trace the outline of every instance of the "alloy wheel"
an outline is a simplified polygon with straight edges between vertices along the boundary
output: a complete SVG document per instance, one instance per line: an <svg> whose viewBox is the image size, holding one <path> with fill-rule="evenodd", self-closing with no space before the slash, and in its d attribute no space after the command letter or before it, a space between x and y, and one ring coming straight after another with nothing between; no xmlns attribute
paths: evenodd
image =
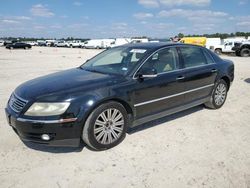
<svg viewBox="0 0 250 188"><path fill-rule="evenodd" d="M113 108L109 108L102 112L97 118L94 125L94 135L97 142L105 145L113 143L118 140L121 136L124 128L124 118L121 112L117 109Z"/></svg>
<svg viewBox="0 0 250 188"><path fill-rule="evenodd" d="M221 105L225 102L227 90L227 87L224 85L226 84L220 83L217 87L215 91L214 100L216 104L216 105L220 106Z"/></svg>

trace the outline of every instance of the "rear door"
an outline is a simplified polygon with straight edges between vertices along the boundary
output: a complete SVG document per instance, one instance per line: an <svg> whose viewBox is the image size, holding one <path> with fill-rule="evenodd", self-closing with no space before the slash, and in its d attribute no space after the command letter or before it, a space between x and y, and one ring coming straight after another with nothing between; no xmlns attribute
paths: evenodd
<svg viewBox="0 0 250 188"><path fill-rule="evenodd" d="M211 93L214 85L217 74L217 65L213 60L210 54L204 49L197 46L184 46L179 48L181 56L182 56L183 70L183 74L184 76L183 81L185 84L185 96L184 100L186 104L187 103L193 102L197 100L206 98L206 97L210 96Z"/></svg>

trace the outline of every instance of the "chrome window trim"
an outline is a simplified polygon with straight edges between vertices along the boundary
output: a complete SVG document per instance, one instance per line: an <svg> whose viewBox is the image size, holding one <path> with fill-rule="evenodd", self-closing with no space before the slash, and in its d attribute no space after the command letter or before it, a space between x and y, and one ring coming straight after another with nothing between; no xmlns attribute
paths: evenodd
<svg viewBox="0 0 250 188"><path fill-rule="evenodd" d="M203 53L207 54L209 56L213 63L207 63L210 64L216 64L216 63L213 57L207 48L206 50L204 49L203 48Z"/></svg>
<svg viewBox="0 0 250 188"><path fill-rule="evenodd" d="M197 88L189 90L182 92L176 94L163 97L147 101L135 104L134 107L136 107L152 103L167 99L171 98L185 94L193 92L199 90L207 88L214 86L214 84L211 84L207 85Z"/></svg>
<svg viewBox="0 0 250 188"><path fill-rule="evenodd" d="M205 66L213 64L213 63L208 64L210 63L208 63L204 53L205 53L203 49L199 46L181 46L179 47L180 49L180 53L182 54L181 48L195 48L200 50L202 55L203 55L204 58L206 62L206 64L196 65L198 66L185 67L185 60L186 59L182 58L183 59L184 67L183 69L187 69L192 68Z"/></svg>
<svg viewBox="0 0 250 188"><path fill-rule="evenodd" d="M217 63L215 61L212 56L213 63L210 63L209 65L209 63L201 65L199 65L191 67L185 67L180 69L179 67L178 69L166 72L158 73L157 76L160 75L162 75L174 72L180 71L184 71L190 69L203 67L215 64ZM151 54L138 68L133 75L133 79L136 80L137 78L135 76L138 72L141 67L146 63L146 61L156 53L161 50L168 48L177 48L172 46L169 47L170 46L159 49ZM202 50L203 50L202 48L198 47L199 48ZM211 57L212 55L208 53ZM178 56L179 58L179 53ZM203 53L205 53L204 51Z"/></svg>

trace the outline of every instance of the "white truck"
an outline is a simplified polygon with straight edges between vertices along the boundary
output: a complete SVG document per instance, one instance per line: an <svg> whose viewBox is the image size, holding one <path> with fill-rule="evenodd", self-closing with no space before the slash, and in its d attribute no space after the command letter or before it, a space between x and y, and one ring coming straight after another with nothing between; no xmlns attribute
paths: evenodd
<svg viewBox="0 0 250 188"><path fill-rule="evenodd" d="M92 49L100 49L111 48L112 44L115 40L116 39L93 39L86 41L81 45L83 48Z"/></svg>
<svg viewBox="0 0 250 188"><path fill-rule="evenodd" d="M116 38L111 44L111 48L118 46L119 46L130 43L131 41L131 39L129 38Z"/></svg>
<svg viewBox="0 0 250 188"><path fill-rule="evenodd" d="M84 48L89 49L101 49L102 44L102 40L98 39L90 39L92 40L85 41L84 44Z"/></svg>
<svg viewBox="0 0 250 188"><path fill-rule="evenodd" d="M222 44L222 40L219 38L206 38L206 48L209 49L213 50L215 46L221 45Z"/></svg>
<svg viewBox="0 0 250 188"><path fill-rule="evenodd" d="M214 48L214 52L218 54L225 53L234 53L235 51L231 49L234 47L235 43L240 42L246 41L246 39L234 38L230 38L232 39L224 39L223 43L219 45L215 45Z"/></svg>
<svg viewBox="0 0 250 188"><path fill-rule="evenodd" d="M114 39L102 39L101 46L101 48L105 49L110 48L111 48L111 44L116 40Z"/></svg>
<svg viewBox="0 0 250 188"><path fill-rule="evenodd" d="M65 41L56 41L54 44L55 47L69 47L69 43L68 43Z"/></svg>

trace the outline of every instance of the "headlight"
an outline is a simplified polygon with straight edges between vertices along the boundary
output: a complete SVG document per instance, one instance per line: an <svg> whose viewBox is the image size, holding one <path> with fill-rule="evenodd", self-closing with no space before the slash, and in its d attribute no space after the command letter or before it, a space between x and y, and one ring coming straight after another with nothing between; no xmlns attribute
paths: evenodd
<svg viewBox="0 0 250 188"><path fill-rule="evenodd" d="M30 107L25 113L25 115L30 116L50 116L63 114L66 111L70 104L69 102L51 103L44 103L36 102L38 103L33 103Z"/></svg>

